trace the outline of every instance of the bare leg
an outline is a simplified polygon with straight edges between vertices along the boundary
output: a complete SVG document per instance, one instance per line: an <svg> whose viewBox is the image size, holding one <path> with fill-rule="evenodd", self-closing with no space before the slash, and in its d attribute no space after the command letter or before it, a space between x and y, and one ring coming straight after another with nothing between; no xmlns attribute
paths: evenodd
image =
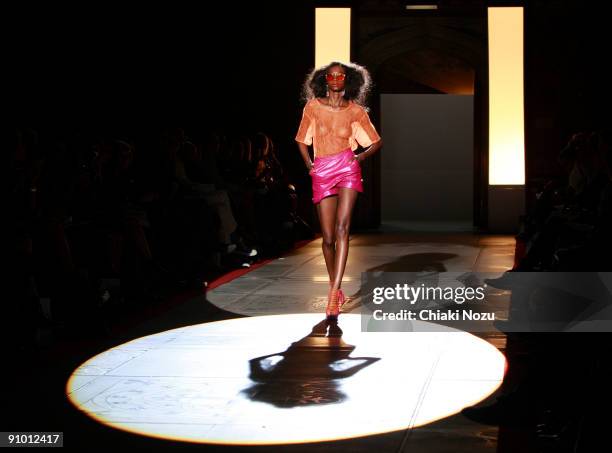
<svg viewBox="0 0 612 453"><path fill-rule="evenodd" d="M338 204L336 216L335 232L336 242L336 248L332 289L340 289L348 255L349 243L349 235L352 213L358 194L355 189L345 188L339 188Z"/></svg>
<svg viewBox="0 0 612 453"><path fill-rule="evenodd" d="M337 204L338 196L330 196L325 198L324 198L316 205L321 227L322 234L323 238L322 243L322 249L330 281L333 281L335 257L335 228Z"/></svg>

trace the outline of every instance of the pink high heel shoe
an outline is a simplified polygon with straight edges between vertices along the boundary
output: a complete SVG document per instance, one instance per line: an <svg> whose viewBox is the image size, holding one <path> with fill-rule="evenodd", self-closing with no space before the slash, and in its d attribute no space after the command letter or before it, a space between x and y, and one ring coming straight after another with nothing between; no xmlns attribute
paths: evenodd
<svg viewBox="0 0 612 453"><path fill-rule="evenodd" d="M343 293L342 289L339 289L339 305L340 307L346 302L344 293ZM331 289L332 282L329 282Z"/></svg>
<svg viewBox="0 0 612 453"><path fill-rule="evenodd" d="M328 301L326 309L326 316L328 320L337 320L338 316L340 312L339 297L340 290L330 288L328 295Z"/></svg>
<svg viewBox="0 0 612 453"><path fill-rule="evenodd" d="M342 290L343 289L339 289L339 299L338 301L339 305L338 306L340 310L342 306L345 302L345 296Z"/></svg>
<svg viewBox="0 0 612 453"><path fill-rule="evenodd" d="M342 305L345 303L346 299L342 289L332 289L330 284L330 288L328 298L328 304L326 309L326 313L327 319L332 320L337 320L338 316L340 313Z"/></svg>

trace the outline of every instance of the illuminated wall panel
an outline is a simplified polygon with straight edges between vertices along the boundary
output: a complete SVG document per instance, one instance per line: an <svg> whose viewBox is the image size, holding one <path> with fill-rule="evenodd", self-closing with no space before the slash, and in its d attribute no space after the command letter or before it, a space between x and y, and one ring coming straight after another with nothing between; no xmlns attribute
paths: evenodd
<svg viewBox="0 0 612 453"><path fill-rule="evenodd" d="M319 67L327 64L332 61L350 62L350 32L351 8L315 8L315 67Z"/></svg>
<svg viewBox="0 0 612 453"><path fill-rule="evenodd" d="M525 183L524 123L523 39L523 7L488 7L489 97L489 185L521 185Z"/></svg>

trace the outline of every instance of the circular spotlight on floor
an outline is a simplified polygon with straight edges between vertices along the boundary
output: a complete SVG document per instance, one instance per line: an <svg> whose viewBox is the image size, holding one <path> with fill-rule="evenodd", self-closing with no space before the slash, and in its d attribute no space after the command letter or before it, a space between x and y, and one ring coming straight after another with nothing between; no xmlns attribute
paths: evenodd
<svg viewBox="0 0 612 453"><path fill-rule="evenodd" d="M446 331L428 332L428 322L414 322L415 332L361 332L361 318L355 314L342 314L337 325L325 323L321 314L293 314L232 319L180 328L141 338L105 351L82 364L68 380L66 392L72 404L87 415L106 425L146 436L192 442L224 444L280 444L314 442L358 437L420 426L453 414L485 398L499 387L504 374L505 358L495 347L471 334L446 327Z"/></svg>

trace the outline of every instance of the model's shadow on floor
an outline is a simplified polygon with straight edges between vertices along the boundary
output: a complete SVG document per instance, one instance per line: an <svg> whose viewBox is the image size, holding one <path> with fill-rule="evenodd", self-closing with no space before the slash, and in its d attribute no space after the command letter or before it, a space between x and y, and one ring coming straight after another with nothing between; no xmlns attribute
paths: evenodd
<svg viewBox="0 0 612 453"><path fill-rule="evenodd" d="M401 256L391 261L363 270L363 272L375 274L389 272L407 272L414 273L413 278L417 278L419 273L427 274L431 276L435 276L448 270L443 262L459 256L457 254L445 253L415 253ZM342 309L343 312L352 312L361 306L367 294L361 288L355 293L347 296L347 300ZM412 284L411 278L406 278L406 283Z"/></svg>
<svg viewBox="0 0 612 453"><path fill-rule="evenodd" d="M250 379L255 383L241 392L251 400L269 403L277 407L289 408L320 404L340 403L348 396L340 390L341 380L350 376L381 359L377 357L349 357L356 346L345 343L342 337L342 331L337 322L324 319L313 327L309 335L293 343L284 351L250 359Z"/></svg>

